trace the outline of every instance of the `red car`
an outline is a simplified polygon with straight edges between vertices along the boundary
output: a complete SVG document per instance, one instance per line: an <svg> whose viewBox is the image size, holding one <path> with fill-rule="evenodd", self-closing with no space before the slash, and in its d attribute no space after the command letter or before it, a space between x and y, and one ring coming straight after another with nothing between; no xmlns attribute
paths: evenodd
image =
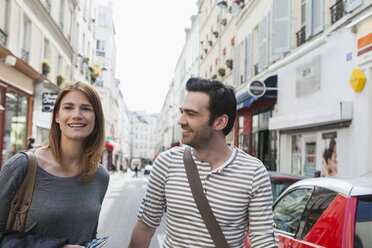
<svg viewBox="0 0 372 248"><path fill-rule="evenodd" d="M361 177L357 179L321 178L304 179L290 186L274 203L273 208L274 220L276 224L276 230L279 236L280 248L305 248L318 247L341 248L361 248L372 247L372 177ZM245 248L249 246L247 241Z"/></svg>

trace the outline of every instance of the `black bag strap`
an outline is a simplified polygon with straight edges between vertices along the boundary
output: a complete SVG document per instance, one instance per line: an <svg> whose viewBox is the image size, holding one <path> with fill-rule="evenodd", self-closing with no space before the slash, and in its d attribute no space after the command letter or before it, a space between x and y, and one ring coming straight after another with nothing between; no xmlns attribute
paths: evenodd
<svg viewBox="0 0 372 248"><path fill-rule="evenodd" d="M184 153L183 157L185 168L189 183L194 199L199 211L210 234L217 248L229 248L228 244L216 219L212 211L208 201L204 193L197 168L197 167L192 157L191 151L191 147L186 147Z"/></svg>
<svg viewBox="0 0 372 248"><path fill-rule="evenodd" d="M33 152L25 152L28 158L28 165L27 172L25 176L21 185L17 191L16 194L11 202L11 206L5 230L23 231L26 218L28 210L31 204L33 193L35 181L37 166L37 161L35 156Z"/></svg>

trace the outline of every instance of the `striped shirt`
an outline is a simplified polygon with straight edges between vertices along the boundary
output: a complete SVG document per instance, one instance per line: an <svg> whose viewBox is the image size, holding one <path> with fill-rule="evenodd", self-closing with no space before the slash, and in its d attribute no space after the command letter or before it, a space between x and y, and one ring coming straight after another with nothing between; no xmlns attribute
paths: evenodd
<svg viewBox="0 0 372 248"><path fill-rule="evenodd" d="M249 220L249 236L252 248L268 247L276 247L277 237L273 230L272 199L270 180L267 172L261 161L234 147L232 156L221 166L212 171L209 163L198 159L192 151L192 155L197 167L206 197L230 247L243 247L248 222ZM139 220L151 227L155 228L160 224L162 216L166 208L167 220L167 228L165 242L165 247L173 248L178 247L215 247L197 207L191 192L183 162L184 147L175 147L160 154L154 164L149 180L146 194L143 199L137 216Z"/></svg>

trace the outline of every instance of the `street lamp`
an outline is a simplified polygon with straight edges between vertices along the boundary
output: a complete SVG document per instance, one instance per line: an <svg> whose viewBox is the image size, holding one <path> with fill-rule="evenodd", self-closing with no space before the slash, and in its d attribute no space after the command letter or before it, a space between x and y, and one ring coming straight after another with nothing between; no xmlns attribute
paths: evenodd
<svg viewBox="0 0 372 248"><path fill-rule="evenodd" d="M217 3L217 6L223 9L226 9L227 8L227 4L226 1L222 0L221 1Z"/></svg>

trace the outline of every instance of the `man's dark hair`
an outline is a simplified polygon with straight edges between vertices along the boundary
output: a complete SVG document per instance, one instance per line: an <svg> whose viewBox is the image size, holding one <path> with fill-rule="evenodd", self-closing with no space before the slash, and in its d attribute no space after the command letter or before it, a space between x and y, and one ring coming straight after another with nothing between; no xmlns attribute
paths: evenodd
<svg viewBox="0 0 372 248"><path fill-rule="evenodd" d="M223 133L226 135L230 132L233 127L235 121L236 115L236 108L237 104L235 94L233 87L225 85L221 82L217 80L204 79L200 78L190 78L186 84L186 90L189 92L202 92L208 94L210 99L208 108L211 114L210 113L209 125L212 125L216 118L225 114L228 116L228 122L226 126L223 130Z"/></svg>

